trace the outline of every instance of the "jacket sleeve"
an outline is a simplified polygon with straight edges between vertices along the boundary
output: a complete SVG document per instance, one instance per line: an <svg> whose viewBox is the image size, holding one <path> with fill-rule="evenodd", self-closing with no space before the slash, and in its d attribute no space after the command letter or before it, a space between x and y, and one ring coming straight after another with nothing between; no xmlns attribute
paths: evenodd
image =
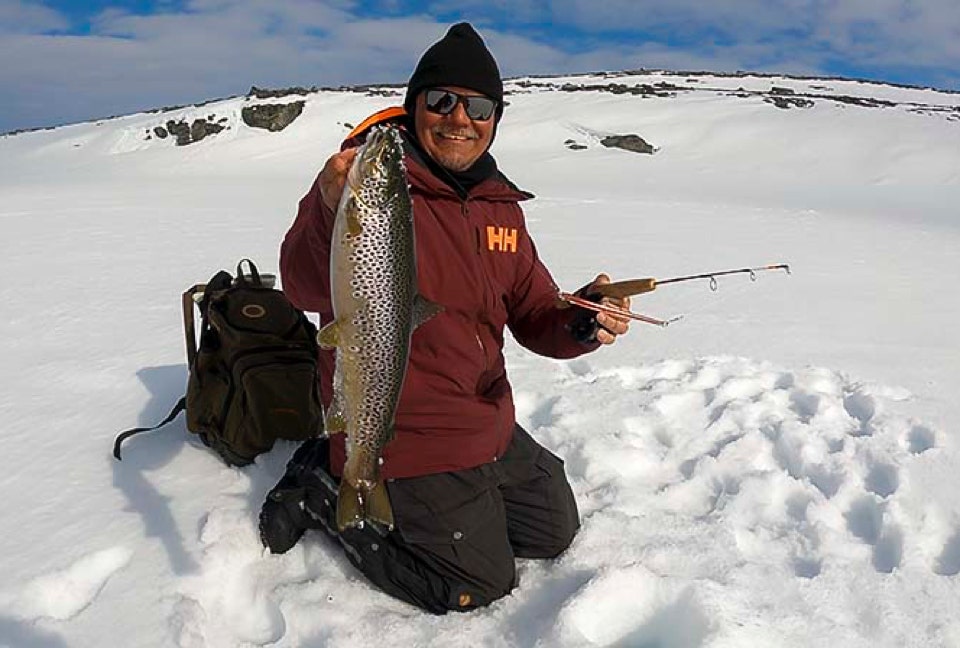
<svg viewBox="0 0 960 648"><path fill-rule="evenodd" d="M297 215L281 246L280 257L280 270L283 290L295 306L305 311L327 313L332 311L329 286L330 276L330 243L335 214L323 204L320 193L319 180L315 180L309 191L300 201Z"/></svg>
<svg viewBox="0 0 960 648"><path fill-rule="evenodd" d="M600 342L582 343L575 340L568 327L579 311L577 307L559 308L559 289L547 269L540 260L527 230L524 226L519 230L518 243L518 271L508 305L508 325L515 338L525 347L541 355L560 359L573 358L594 350L600 346Z"/></svg>

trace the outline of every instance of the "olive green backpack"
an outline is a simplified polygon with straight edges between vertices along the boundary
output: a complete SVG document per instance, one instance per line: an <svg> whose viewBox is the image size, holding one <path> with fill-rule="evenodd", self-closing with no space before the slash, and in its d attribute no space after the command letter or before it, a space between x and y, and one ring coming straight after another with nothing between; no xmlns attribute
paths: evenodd
<svg viewBox="0 0 960 648"><path fill-rule="evenodd" d="M183 310L189 374L186 394L163 421L156 426L125 431L118 436L114 445L114 455L119 461L121 443L130 436L166 425L185 409L188 429L222 457L227 464L241 466L252 463L256 456L271 449L276 439L302 440L320 435L323 429L317 377L317 353L316 328L270 281L265 281L248 258L238 264L236 278L221 270L208 283L195 285L183 294ZM200 339L197 347L194 315L195 303L201 315ZM248 272L241 271L244 263L249 264Z"/></svg>

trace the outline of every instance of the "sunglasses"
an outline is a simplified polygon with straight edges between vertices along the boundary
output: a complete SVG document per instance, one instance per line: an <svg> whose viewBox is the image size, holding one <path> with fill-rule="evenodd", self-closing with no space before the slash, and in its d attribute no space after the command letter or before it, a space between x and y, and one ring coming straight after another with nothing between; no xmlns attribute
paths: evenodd
<svg viewBox="0 0 960 648"><path fill-rule="evenodd" d="M483 96L468 96L441 89L428 89L425 94L425 106L428 111L442 115L448 115L454 111L458 103L462 103L467 115L471 120L480 121L485 121L491 118L497 106L497 102L493 99Z"/></svg>

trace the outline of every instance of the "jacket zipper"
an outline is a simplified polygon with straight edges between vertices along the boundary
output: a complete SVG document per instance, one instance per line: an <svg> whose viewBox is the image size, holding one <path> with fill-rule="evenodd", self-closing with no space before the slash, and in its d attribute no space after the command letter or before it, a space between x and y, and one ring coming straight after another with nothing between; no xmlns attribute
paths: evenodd
<svg viewBox="0 0 960 648"><path fill-rule="evenodd" d="M476 249L479 273L483 280L484 286L489 288L490 282L483 264L482 255L483 251L482 242L482 235L479 228L473 227L475 233ZM488 370L490 366L487 350L480 333L480 323L478 322L476 326L475 337L482 355L484 372ZM465 219L469 219L469 209L467 200L461 200L461 214ZM485 307L486 305L487 295L484 293L481 297ZM468 220L467 224L472 227Z"/></svg>

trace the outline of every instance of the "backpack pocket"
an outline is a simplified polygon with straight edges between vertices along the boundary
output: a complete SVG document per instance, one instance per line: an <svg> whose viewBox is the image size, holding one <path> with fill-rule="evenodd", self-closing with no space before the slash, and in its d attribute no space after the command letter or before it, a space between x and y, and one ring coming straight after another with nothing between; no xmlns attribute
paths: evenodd
<svg viewBox="0 0 960 648"><path fill-rule="evenodd" d="M301 440L318 436L322 431L322 417L318 389L315 358L309 349L275 349L251 352L235 359L233 367L233 394L229 401L223 430L229 435L224 440L237 455L252 458L271 449L276 439Z"/></svg>
<svg viewBox="0 0 960 648"><path fill-rule="evenodd" d="M215 353L201 351L197 359L199 370L191 371L188 382L186 398L187 428L192 432L199 435L208 446L211 438L219 436L224 424L225 409L231 390L231 376L225 367L219 363Z"/></svg>

